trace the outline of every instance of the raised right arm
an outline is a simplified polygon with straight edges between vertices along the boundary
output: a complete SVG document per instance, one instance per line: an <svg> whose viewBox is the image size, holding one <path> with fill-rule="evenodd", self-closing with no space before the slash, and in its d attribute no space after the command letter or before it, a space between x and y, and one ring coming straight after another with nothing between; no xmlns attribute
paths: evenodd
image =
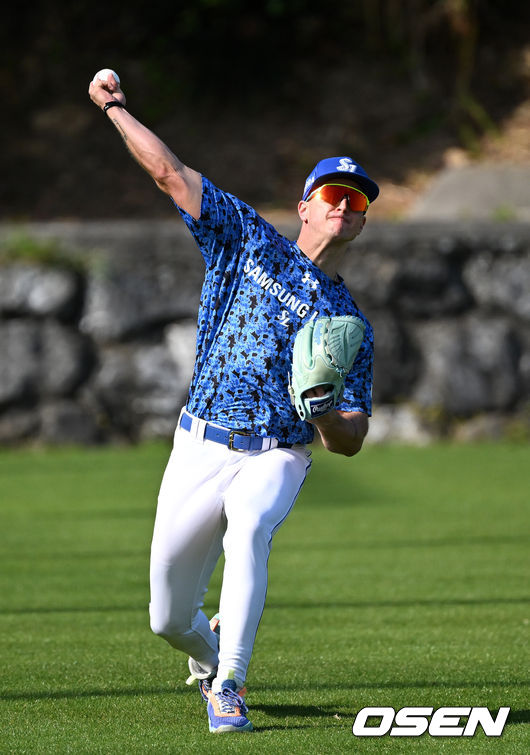
<svg viewBox="0 0 530 755"><path fill-rule="evenodd" d="M182 163L167 146L155 134L136 119L123 107L116 106L107 110L108 116L120 134L129 152L138 163L153 179L159 188L168 195L183 209L196 219L200 218L202 193L202 178L200 174ZM90 83L89 96L95 104L102 109L106 103L115 100L125 105L126 97L113 77L110 73L107 81L96 80Z"/></svg>

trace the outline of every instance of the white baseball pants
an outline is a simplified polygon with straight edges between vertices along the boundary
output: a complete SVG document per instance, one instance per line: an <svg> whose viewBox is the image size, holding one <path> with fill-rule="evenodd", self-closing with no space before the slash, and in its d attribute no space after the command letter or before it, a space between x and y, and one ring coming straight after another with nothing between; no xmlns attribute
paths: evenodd
<svg viewBox="0 0 530 755"><path fill-rule="evenodd" d="M304 446L241 453L214 442L201 440L179 427L175 434L173 449L161 485L151 551L150 585L151 589L150 618L153 632L165 638L172 646L195 658L208 672L218 667L218 677L225 680L231 671L240 687L244 683L265 601L267 586L267 565L273 535L288 515L303 484L311 464L310 453ZM210 629L208 619L201 609L211 575L224 549L225 561L219 609L221 624L220 641Z"/></svg>

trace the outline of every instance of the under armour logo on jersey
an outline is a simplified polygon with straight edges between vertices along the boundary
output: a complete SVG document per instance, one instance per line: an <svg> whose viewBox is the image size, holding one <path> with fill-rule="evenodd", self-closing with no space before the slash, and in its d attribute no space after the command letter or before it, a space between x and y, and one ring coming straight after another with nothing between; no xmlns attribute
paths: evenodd
<svg viewBox="0 0 530 755"><path fill-rule="evenodd" d="M312 278L311 274L309 271L305 271L303 276L302 278L302 282L305 283L309 284L313 290L317 290L315 289L320 285L318 280Z"/></svg>

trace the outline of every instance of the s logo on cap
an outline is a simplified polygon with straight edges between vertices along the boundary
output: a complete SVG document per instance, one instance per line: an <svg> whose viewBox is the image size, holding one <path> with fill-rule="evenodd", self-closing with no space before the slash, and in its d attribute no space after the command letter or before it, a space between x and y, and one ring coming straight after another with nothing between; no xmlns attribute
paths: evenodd
<svg viewBox="0 0 530 755"><path fill-rule="evenodd" d="M339 164L336 168L337 171L355 172L357 167L350 158L345 157L340 159Z"/></svg>

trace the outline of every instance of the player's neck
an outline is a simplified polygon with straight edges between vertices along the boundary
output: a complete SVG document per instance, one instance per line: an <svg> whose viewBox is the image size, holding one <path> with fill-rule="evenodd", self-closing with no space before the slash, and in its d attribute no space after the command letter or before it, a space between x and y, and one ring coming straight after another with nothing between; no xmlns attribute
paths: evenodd
<svg viewBox="0 0 530 755"><path fill-rule="evenodd" d="M302 233L297 240L297 244L301 251L332 280L337 280L338 271L345 255L349 241L337 242L331 244L324 242L315 242L310 243L304 238Z"/></svg>

